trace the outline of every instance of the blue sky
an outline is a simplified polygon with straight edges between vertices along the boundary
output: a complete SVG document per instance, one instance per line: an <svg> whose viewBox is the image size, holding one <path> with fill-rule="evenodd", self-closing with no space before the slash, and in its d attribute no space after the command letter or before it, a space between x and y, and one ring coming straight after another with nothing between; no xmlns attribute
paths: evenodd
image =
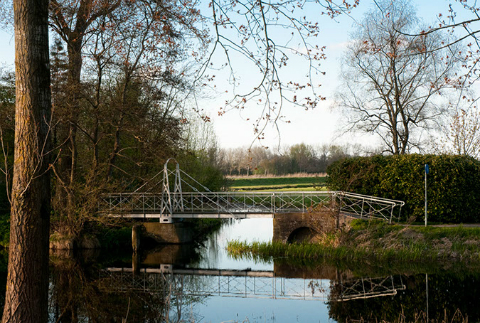
<svg viewBox="0 0 480 323"><path fill-rule="evenodd" d="M353 9L350 16L344 15L332 20L325 16L321 16L317 19L321 27L319 36L314 41L320 46L326 46L327 60L322 63L322 68L327 74L318 78L319 83L323 85L319 88L320 93L328 99L313 110L306 111L297 107L285 106L283 113L291 123L278 123L279 133L274 125L267 127L263 144L273 148L302 142L314 145L319 145L332 143L341 144L352 142L375 145L375 139L369 136L347 135L341 136L338 130L341 116L337 111L331 109L334 93L338 86L338 76L340 72L340 59L354 27L354 20L361 20L363 15L373 4L373 0L361 0L358 8ZM231 148L243 146L248 147L255 138L252 128L252 121L246 121L247 118L254 119L257 112L254 107L248 111L241 112L233 110L218 118L218 100L210 99L199 103L212 119L217 135L220 147ZM427 23L434 23L439 13L446 14L449 3L455 3L455 0L411 0L417 8L417 15ZM14 62L14 40L12 34L0 29L0 39L2 46L0 53L0 64L13 68ZM298 70L304 69L303 63L294 61L293 64L298 64ZM242 82L249 84L248 77L243 77ZM228 81L220 78L217 82L221 84Z"/></svg>

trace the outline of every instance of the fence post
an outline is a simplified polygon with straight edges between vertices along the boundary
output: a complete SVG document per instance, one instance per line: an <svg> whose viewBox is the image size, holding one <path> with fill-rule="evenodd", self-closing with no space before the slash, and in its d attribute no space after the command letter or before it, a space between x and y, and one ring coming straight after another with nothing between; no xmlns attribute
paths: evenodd
<svg viewBox="0 0 480 323"><path fill-rule="evenodd" d="M338 230L340 227L340 212L342 200L342 198L340 195L336 215L337 215L336 218L336 229ZM337 194L334 195L335 199L333 200L337 200L336 199Z"/></svg>
<svg viewBox="0 0 480 323"><path fill-rule="evenodd" d="M305 211L305 194L306 193L302 192L302 213L306 212Z"/></svg>
<svg viewBox="0 0 480 323"><path fill-rule="evenodd" d="M393 223L392 222L393 215L395 204L392 204L391 214L390 217L389 224Z"/></svg>
<svg viewBox="0 0 480 323"><path fill-rule="evenodd" d="M273 192L272 195L272 210L274 214L275 212L275 192Z"/></svg>

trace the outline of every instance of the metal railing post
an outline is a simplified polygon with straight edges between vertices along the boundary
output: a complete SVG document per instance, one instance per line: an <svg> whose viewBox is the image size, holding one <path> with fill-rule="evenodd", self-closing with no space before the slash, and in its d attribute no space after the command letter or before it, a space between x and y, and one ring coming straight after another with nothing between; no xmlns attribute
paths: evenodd
<svg viewBox="0 0 480 323"><path fill-rule="evenodd" d="M359 217L363 218L363 214L364 208L365 200L366 199L362 198L362 203L361 212L361 216Z"/></svg>
<svg viewBox="0 0 480 323"><path fill-rule="evenodd" d="M302 213L305 213L305 193L302 192Z"/></svg>
<svg viewBox="0 0 480 323"><path fill-rule="evenodd" d="M271 196L271 208L273 215L275 212L275 192L273 192Z"/></svg>

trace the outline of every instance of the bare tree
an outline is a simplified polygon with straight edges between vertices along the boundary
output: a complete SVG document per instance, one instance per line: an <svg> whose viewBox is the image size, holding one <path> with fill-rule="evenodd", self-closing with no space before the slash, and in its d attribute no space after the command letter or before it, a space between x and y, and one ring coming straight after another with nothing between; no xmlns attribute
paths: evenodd
<svg viewBox="0 0 480 323"><path fill-rule="evenodd" d="M455 113L445 132L445 140L434 146L439 152L470 156L476 158L480 158L480 111L475 107L471 107L466 109L461 109Z"/></svg>
<svg viewBox="0 0 480 323"><path fill-rule="evenodd" d="M218 114L222 115L226 112L233 109L245 110L250 108L254 110L251 121L256 139L261 140L265 137L264 131L268 124L284 121L289 122L282 113L282 108L285 104L298 106L308 109L315 108L319 102L326 99L318 91L318 80L316 75L324 75L320 65L325 60L324 46L320 46L315 40L321 33L321 25L318 20L321 16L333 18L343 13L347 13L359 4L359 0L344 1L320 0L308 0L299 2L251 0L214 0L209 3L212 10L211 19L215 33L211 52L198 74L214 80L218 69L225 68L229 71L230 91L223 106L219 108ZM306 67L303 71L306 79L291 78L292 70L288 69L289 61L295 59L304 63ZM242 71L248 71L248 87L242 80ZM254 70L258 73L249 73ZM203 83L204 79L198 81Z"/></svg>
<svg viewBox="0 0 480 323"><path fill-rule="evenodd" d="M393 154L405 154L413 148L419 148L421 144L421 132L435 126L438 116L443 113L442 96L446 95L447 90L458 85L456 73L459 62L457 55L458 51L452 47L439 49L443 41L449 42L445 35L443 39L439 35L429 36L418 32L418 36L410 36L406 34L414 34L420 23L409 0L393 1L376 1L377 7L366 14L347 51L343 71L343 83L337 92L337 104L344 109L347 118L348 130L378 134L384 144L384 150Z"/></svg>
<svg viewBox="0 0 480 323"><path fill-rule="evenodd" d="M48 0L14 0L14 7L16 82L15 143L14 173L11 198L12 202L7 290L2 322L47 322L49 241L50 200L49 151L51 149L49 140L51 107L48 32Z"/></svg>
<svg viewBox="0 0 480 323"><path fill-rule="evenodd" d="M476 1L470 1L456 0L448 5L448 9L443 12L439 12L437 18L437 24L421 30L420 35L430 35L435 38L444 31L456 35L455 39L448 41L444 41L440 43L436 50L440 50L445 48L449 48L455 45L463 42L467 45L457 53L463 58L462 71L462 75L459 79L458 89L463 93L464 90L468 90L470 86L474 84L480 77L478 65L480 61L480 40L479 36L480 30L480 18L478 6ZM457 14L460 13L463 20L458 19ZM460 99L465 97L461 94Z"/></svg>

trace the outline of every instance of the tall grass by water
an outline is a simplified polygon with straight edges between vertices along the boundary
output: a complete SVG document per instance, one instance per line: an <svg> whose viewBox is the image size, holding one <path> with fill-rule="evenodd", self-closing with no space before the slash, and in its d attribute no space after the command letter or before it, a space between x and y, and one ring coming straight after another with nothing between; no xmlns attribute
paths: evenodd
<svg viewBox="0 0 480 323"><path fill-rule="evenodd" d="M316 243L298 243L286 244L279 242L255 242L251 243L235 240L228 243L227 250L231 256L239 258L243 257L266 260L276 258L315 260L328 258L337 260L356 261L364 261L375 260L399 262L417 262L440 261L452 259L458 261L480 263L480 227L431 227L391 225L382 222L364 221L354 221L350 230L327 234L320 234Z"/></svg>

